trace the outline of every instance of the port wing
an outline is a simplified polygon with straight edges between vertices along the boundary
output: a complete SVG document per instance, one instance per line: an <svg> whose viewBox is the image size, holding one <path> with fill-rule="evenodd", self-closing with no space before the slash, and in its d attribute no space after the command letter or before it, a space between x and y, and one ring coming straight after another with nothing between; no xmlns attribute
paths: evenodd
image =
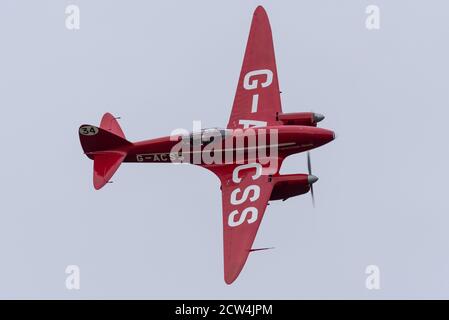
<svg viewBox="0 0 449 320"><path fill-rule="evenodd" d="M225 165L220 167L216 167L212 170L221 179L222 203L223 230L224 266L224 276L226 284L231 284L238 276L243 268L250 252L253 251L252 246L261 222L273 188L273 183L270 175L263 166L258 163L250 163L243 165Z"/></svg>
<svg viewBox="0 0 449 320"><path fill-rule="evenodd" d="M269 126L281 124L276 118L277 112L281 112L281 105L280 94L273 42L271 29L268 17L263 7L259 6L254 13L242 67L231 114L227 127L232 129L241 128Z"/></svg>

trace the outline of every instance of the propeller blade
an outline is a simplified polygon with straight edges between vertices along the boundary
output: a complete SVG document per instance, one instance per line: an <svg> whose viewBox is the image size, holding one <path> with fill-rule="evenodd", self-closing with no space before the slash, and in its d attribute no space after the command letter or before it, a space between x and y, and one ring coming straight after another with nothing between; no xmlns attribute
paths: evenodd
<svg viewBox="0 0 449 320"><path fill-rule="evenodd" d="M318 179L317 177L313 176L312 171L311 163L310 152L307 152L307 162L309 177L310 190L311 194L312 202L313 207L315 207L315 200L314 196L313 183L317 181ZM310 179L311 178L313 179Z"/></svg>
<svg viewBox="0 0 449 320"><path fill-rule="evenodd" d="M312 175L311 161L310 156L310 152L307 152L307 161L308 171L309 175Z"/></svg>
<svg viewBox="0 0 449 320"><path fill-rule="evenodd" d="M310 187L312 202L313 207L315 208L315 200L314 196L313 185L310 186Z"/></svg>

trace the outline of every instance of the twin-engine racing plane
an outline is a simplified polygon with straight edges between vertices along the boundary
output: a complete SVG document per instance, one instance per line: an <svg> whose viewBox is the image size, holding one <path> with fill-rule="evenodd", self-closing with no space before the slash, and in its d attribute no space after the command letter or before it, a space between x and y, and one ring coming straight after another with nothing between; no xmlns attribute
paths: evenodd
<svg viewBox="0 0 449 320"><path fill-rule="evenodd" d="M221 182L223 225L224 259L224 279L227 284L231 284L239 275L247 259L250 252L262 249L253 249L252 246L269 200L284 200L311 191L313 201L313 183L319 179L311 174L310 158L308 153L308 174L279 174L283 160L290 155L310 150L321 146L335 139L334 132L317 127L317 123L325 117L313 112L282 113L280 94L271 29L267 15L263 7L259 6L254 13L237 89L230 117L226 129L208 129L137 142L128 142L115 117L108 113L103 116L99 127L91 125L82 125L79 129L79 136L84 153L93 161L93 183L96 190L108 183L122 162L160 163L181 162L196 164L210 170L217 175Z"/></svg>

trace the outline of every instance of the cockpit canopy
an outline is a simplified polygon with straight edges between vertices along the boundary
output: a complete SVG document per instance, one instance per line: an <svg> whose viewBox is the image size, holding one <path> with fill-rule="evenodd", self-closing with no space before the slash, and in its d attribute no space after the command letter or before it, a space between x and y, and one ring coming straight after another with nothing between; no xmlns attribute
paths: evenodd
<svg viewBox="0 0 449 320"><path fill-rule="evenodd" d="M202 129L199 131L191 132L186 138L193 142L193 141L198 142L207 143L213 141L223 140L228 137L233 135L232 134L232 129L226 129L222 128L215 127L211 128L206 128Z"/></svg>

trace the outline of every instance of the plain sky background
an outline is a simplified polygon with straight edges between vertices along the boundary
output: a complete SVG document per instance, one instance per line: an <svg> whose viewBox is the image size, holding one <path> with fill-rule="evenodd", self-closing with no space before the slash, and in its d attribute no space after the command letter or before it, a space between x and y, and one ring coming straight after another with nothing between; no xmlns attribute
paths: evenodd
<svg viewBox="0 0 449 320"><path fill-rule="evenodd" d="M348 1L107 1L3 0L0 5L0 94L2 155L0 159L0 298L323 298L449 298L449 232L447 119L449 115L449 2L442 1ZM317 206L313 210L309 194L269 205L255 242L255 247L275 246L274 250L252 253L241 275L231 287L223 281L221 196L217 177L197 166L123 164L113 179L114 183L97 192L92 187L92 162L82 154L77 131L80 123L98 124L104 111L117 115L128 139L135 141L169 134L175 128L191 128L193 120L202 120L204 127L227 125L254 8L263 3L271 19L284 112L315 111L327 115L320 126L337 131L337 140L312 152L313 171L320 179L315 186ZM70 291L65 288L65 268L72 263L81 266L81 291ZM65 26L65 7L70 4L80 5L82 29L70 32ZM381 290L372 291L365 289L365 268L372 263L381 269ZM366 6L376 4L381 10L381 30L370 31L365 28ZM289 157L281 170L285 173L306 173L304 154Z"/></svg>

